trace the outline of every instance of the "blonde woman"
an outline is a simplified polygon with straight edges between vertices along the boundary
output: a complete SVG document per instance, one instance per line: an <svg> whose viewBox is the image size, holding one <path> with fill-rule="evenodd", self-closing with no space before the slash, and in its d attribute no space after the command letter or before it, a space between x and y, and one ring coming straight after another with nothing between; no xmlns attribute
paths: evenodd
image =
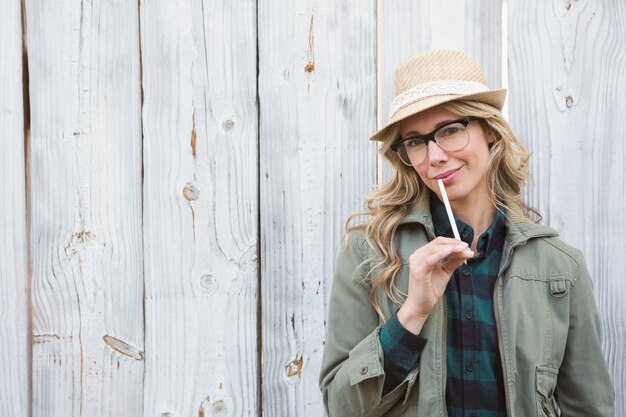
<svg viewBox="0 0 626 417"><path fill-rule="evenodd" d="M528 152L500 114L507 91L488 89L481 68L461 51L434 51L416 56L398 67L396 74L396 94L389 123L371 138L382 142L381 152L394 168L394 178L366 200L366 210L349 218L345 244L340 252L330 300L328 326L320 383L329 417L376 416L451 416L475 417L516 416L612 416L614 394L601 349L597 310L591 290L591 280L580 252L560 241L555 230L535 223L539 215L523 202L519 193L527 177ZM444 184L462 241L455 239L437 181ZM356 218L366 214L365 224L353 224Z"/></svg>

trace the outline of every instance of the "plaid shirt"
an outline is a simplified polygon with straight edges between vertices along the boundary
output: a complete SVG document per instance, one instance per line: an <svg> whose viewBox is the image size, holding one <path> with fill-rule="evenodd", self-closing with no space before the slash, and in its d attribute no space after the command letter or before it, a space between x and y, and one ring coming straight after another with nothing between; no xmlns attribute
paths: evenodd
<svg viewBox="0 0 626 417"><path fill-rule="evenodd" d="M446 399L449 417L506 417L506 410L503 378L493 306L493 293L500 264L506 231L504 215L498 211L496 217L488 229L478 239L476 256L454 271L445 292L447 311L447 376ZM384 354L384 367L386 375L383 392L387 393L400 384L415 365L427 340L405 330L399 322L396 314L381 328L380 339ZM454 237L443 205L434 195L431 199L431 209L436 235ZM462 240L470 244L474 237L474 230L456 217L457 224Z"/></svg>

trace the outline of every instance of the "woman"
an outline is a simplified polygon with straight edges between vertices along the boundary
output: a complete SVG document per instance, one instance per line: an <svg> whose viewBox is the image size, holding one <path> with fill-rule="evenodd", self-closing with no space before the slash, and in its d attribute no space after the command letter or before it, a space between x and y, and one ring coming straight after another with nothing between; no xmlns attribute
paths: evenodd
<svg viewBox="0 0 626 417"><path fill-rule="evenodd" d="M382 142L381 151L395 169L394 178L366 200L366 211L350 217L368 215L367 223L348 227L345 245L340 252L330 300L328 330L320 379L326 409L330 417L375 416L570 416L612 416L614 394L601 350L597 310L591 290L591 281L580 252L558 240L556 231L534 223L538 215L521 200L520 190L527 177L528 153L500 113L507 90L488 90L481 68L463 53L454 51L434 51L416 56L398 67L396 74L396 94L389 123L372 137ZM462 241L455 240L438 183L443 182Z"/></svg>

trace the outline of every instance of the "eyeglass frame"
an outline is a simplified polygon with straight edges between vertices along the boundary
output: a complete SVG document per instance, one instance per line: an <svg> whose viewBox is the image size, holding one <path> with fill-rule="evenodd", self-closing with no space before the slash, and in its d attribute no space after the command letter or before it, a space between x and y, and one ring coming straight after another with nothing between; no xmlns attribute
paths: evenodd
<svg viewBox="0 0 626 417"><path fill-rule="evenodd" d="M422 135L415 135L402 139L398 140L391 144L390 148L397 153L404 164L410 166L415 166L424 163L428 157L428 143L433 140L442 150L447 151L438 142L435 137L436 133L447 126L457 123L463 124L466 129L471 121L478 120L480 119L477 117L467 116L459 119L450 121L438 127L430 133ZM424 160L416 164L408 164L403 160L398 151L401 146L406 142L410 140L414 140L416 139L420 139L424 141L424 145L426 145L427 152ZM463 147L451 152L456 152L465 148L469 143L469 131L468 134L468 142Z"/></svg>

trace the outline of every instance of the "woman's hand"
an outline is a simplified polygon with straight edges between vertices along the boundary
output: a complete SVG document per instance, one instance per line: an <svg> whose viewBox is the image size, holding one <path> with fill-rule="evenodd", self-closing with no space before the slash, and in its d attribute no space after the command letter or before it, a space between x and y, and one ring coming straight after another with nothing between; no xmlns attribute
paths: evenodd
<svg viewBox="0 0 626 417"><path fill-rule="evenodd" d="M425 321L439 299L443 294L450 278L455 269L459 267L465 260L474 257L474 252L469 248L467 243L452 238L438 237L415 251L409 258L409 277L407 298L398 312L398 318L401 324L409 331L414 334L419 334Z"/></svg>

